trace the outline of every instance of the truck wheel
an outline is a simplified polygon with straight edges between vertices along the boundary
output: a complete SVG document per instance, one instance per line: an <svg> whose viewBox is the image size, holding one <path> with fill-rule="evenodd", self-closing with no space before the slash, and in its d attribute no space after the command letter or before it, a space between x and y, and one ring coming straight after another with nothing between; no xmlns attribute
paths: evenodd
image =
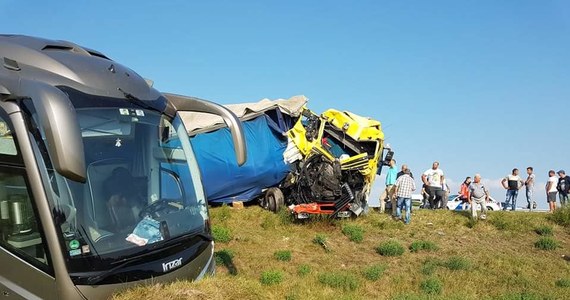
<svg viewBox="0 0 570 300"><path fill-rule="evenodd" d="M486 210L493 211L493 208L490 206L485 207L488 209Z"/></svg>
<svg viewBox="0 0 570 300"><path fill-rule="evenodd" d="M266 191L265 198L265 202L267 206L267 209L271 211L276 213L284 204L284 196L282 192L279 188L273 187L274 188L270 188Z"/></svg>

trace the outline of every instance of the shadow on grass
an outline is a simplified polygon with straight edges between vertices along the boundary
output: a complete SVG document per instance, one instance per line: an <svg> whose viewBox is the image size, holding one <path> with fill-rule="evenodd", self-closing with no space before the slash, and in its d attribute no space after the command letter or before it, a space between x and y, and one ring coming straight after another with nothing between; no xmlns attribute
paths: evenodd
<svg viewBox="0 0 570 300"><path fill-rule="evenodd" d="M229 274L234 275L234 276L238 274L237 268L233 262L233 256L234 256L232 251L224 249L225 250L216 251L214 254L217 265L218 264L224 265L228 270Z"/></svg>

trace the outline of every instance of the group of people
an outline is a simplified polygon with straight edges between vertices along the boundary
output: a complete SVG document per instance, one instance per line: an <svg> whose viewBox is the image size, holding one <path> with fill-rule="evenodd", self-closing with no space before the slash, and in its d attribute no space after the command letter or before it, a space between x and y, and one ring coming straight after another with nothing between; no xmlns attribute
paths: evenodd
<svg viewBox="0 0 570 300"><path fill-rule="evenodd" d="M400 172L397 172L396 161L392 159L389 164L391 164L386 174L386 187L380 198L380 212L385 212L385 198L390 201L392 209L392 216L398 219L402 219L402 210L407 211L403 219L405 224L409 224L411 220L411 203L412 193L416 190L416 186L412 173L405 163L402 167ZM432 168L427 170L423 173L421 178L423 183L422 194L425 194L423 206L421 207L434 209L439 208L446 208L448 196L450 191L448 186L445 181L444 173L439 167L439 162L433 162Z"/></svg>
<svg viewBox="0 0 570 300"><path fill-rule="evenodd" d="M402 211L405 210L404 223L409 224L411 220L411 206L412 194L416 189L413 175L407 165L402 165L401 171L397 172L396 161L392 159L386 175L386 187L380 198L380 212L385 212L385 198L390 202L392 209L392 216L397 219L402 219ZM450 190L445 180L444 172L439 167L439 162L435 161L431 168L422 173L421 179L423 184L422 189L423 201L422 208L439 209L446 208ZM502 210L515 210L519 190L524 186L526 190L527 208L531 211L537 207L534 198L535 176L533 167L528 167L526 181L519 176L519 170L515 168L512 173L501 180L501 184L506 190L506 200ZM490 201L490 193L487 187L482 183L480 174L476 174L473 178L467 177L461 186L459 196L465 206L470 205L472 218L477 219L478 206L482 208L479 218L486 219L487 209L486 203ZM547 201L552 213L556 208L556 200L558 195L562 207L569 203L570 187L570 176L566 176L565 171L561 169L557 172L550 170L546 189Z"/></svg>
<svg viewBox="0 0 570 300"><path fill-rule="evenodd" d="M526 191L527 207L530 211L536 208L536 203L534 200L535 180L535 176L533 167L527 167L527 177L524 181L520 178L518 169L513 169L511 174L502 179L501 184L506 190L506 198L505 205L503 209L507 210L510 205L511 210L515 210L518 192L524 186ZM556 209L557 195L559 196L559 200L562 207L566 206L569 201L570 187L570 177L566 175L564 170L560 170L557 172L551 169L548 173L549 177L545 189L547 201L549 205L549 211L552 212Z"/></svg>

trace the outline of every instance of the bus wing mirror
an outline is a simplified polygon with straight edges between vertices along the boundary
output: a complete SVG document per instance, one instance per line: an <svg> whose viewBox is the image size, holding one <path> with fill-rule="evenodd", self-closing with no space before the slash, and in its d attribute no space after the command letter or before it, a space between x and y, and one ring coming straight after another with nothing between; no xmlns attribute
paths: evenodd
<svg viewBox="0 0 570 300"><path fill-rule="evenodd" d="M247 161L247 151L243 128L240 120L232 111L221 105L208 101L196 98L172 94L163 94L168 100L170 104L174 107L176 111L182 111L206 113L217 115L223 118L231 133L234 146L235 155L239 166L241 166Z"/></svg>
<svg viewBox="0 0 570 300"><path fill-rule="evenodd" d="M47 142L47 146L53 166L58 173L69 179L80 182L85 182L86 178L86 168L83 143L80 127L77 118L75 109L66 94L54 87L40 82L27 80L22 80L22 90L31 97L39 117L40 125L43 129Z"/></svg>

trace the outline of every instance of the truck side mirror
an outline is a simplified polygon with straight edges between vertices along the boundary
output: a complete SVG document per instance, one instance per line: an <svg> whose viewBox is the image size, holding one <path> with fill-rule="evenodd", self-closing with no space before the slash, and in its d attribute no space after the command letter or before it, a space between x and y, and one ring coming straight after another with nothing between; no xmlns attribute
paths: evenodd
<svg viewBox="0 0 570 300"><path fill-rule="evenodd" d="M390 150L388 150L383 161L381 162L385 165L388 166L390 165L390 161L393 159L394 151Z"/></svg>
<svg viewBox="0 0 570 300"><path fill-rule="evenodd" d="M26 91L26 96L32 98L35 107L46 137L48 150L55 170L63 176L69 179L80 182L85 182L86 178L86 165L84 155L83 141L75 110L67 95L60 90L54 87L41 82L23 79L21 82L21 90Z"/></svg>
<svg viewBox="0 0 570 300"><path fill-rule="evenodd" d="M171 94L163 94L176 111L198 112L214 114L222 117L225 123L228 127L231 133L234 146L234 150L238 165L243 165L247 159L247 151L243 128L241 122L235 114L224 106L211 102L197 98Z"/></svg>

